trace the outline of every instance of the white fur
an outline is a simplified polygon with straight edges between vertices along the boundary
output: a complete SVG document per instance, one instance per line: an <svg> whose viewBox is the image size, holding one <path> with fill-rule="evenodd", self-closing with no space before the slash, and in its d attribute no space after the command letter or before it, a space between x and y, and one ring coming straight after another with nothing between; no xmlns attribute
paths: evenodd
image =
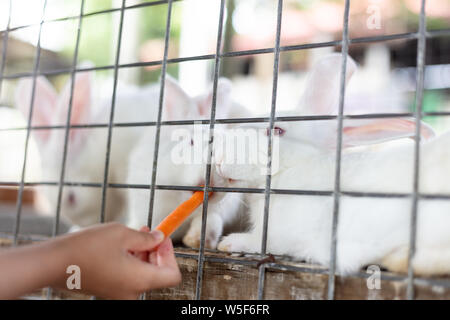
<svg viewBox="0 0 450 320"><path fill-rule="evenodd" d="M337 270L344 273L356 271L365 265L375 263L382 264L395 271L405 271L408 251L410 219L412 202L410 198L386 198L354 197L342 195L340 199L337 239ZM284 195L272 194L270 198L270 209L267 238L267 250L274 254L287 254L296 258L329 265L334 196ZM331 121L323 123L307 122L287 122L274 124L287 131L280 139L280 158L279 169L273 172L271 188L276 189L288 189L330 191L334 189L336 122ZM378 148L344 149L342 154L341 191L374 192L392 192L411 193L413 186L414 143L406 143ZM417 250L414 260L415 271L424 274L450 273L450 202L438 200L420 200L418 213ZM432 129L423 124L420 169L420 193L450 193L450 186L446 178L450 173L450 133L433 139ZM336 112L336 104L331 102L338 96L340 55L332 55L323 59L312 72L311 80L299 112L314 114L332 114ZM344 122L343 147L355 146L412 136L414 132L413 119L400 120L376 120ZM257 252L261 250L264 201L263 195L249 194L247 198L251 223L249 232L232 234L224 238L218 245L219 250ZM235 164L218 163L216 168L221 177L235 179L230 186L265 188L265 176L258 174L258 170L244 170ZM317 95L312 93L312 86L320 84L321 77L327 85L321 88L315 88ZM349 57L348 74L352 74L356 66Z"/></svg>
<svg viewBox="0 0 450 320"><path fill-rule="evenodd" d="M103 179L106 154L107 127L88 129L75 129L71 131L67 153L65 181L80 183L102 183ZM61 216L73 224L83 227L100 222L101 202L101 187L88 187L64 186L61 204ZM118 90L116 96L114 122L122 122L155 121L159 91L159 85L152 85L142 88L129 87L125 90ZM97 89L88 73L77 74L74 87L72 114L72 124L108 123L112 98L93 98ZM32 126L64 125L66 121L70 91L70 80L59 96L45 78L39 77L36 82L36 94L35 94ZM60 176L64 142L64 130L55 129L50 131L34 130L32 136L37 143L42 163L42 181L58 182ZM141 130L138 126L124 128L114 127L112 135L108 183L124 183L126 179L128 157L139 137ZM126 199L126 191L115 188L108 188L106 200L106 221L120 221L123 217ZM57 201L58 187L46 186L37 189L43 213L55 214ZM28 118L32 85L31 78L20 82L16 91L16 106ZM70 198L75 199L71 203Z"/></svg>
<svg viewBox="0 0 450 320"><path fill-rule="evenodd" d="M183 138L185 142L181 147L181 152L187 152L191 149L196 150L190 143L191 138L196 147L203 145L203 151L207 150L208 141L194 135L194 127L190 125L163 125L161 128L156 181L156 185L195 186L199 186L204 184L206 169L206 162L175 164L172 152L181 146L179 141L174 141L173 136L174 132L184 130L186 134ZM166 97L164 101L164 120L187 119L209 119L212 97L212 90L207 94L192 98L183 91L174 80L168 79L165 87ZM215 193L209 200L206 236L206 247L215 248L222 234L224 227L232 223L238 215L241 209L242 195L236 194ZM149 185L151 181L155 135L155 128L151 127L146 129L136 148L131 155L129 165L128 183ZM152 218L152 227L156 226L172 211L180 204L191 197L192 191L155 190L155 194ZM129 189L128 225L136 228L147 224L149 211L150 191L146 189L137 190ZM217 119L225 117L248 117L247 109L231 101L231 85L227 79L219 79L217 91L216 114ZM185 244L192 247L198 247L201 233L201 206L189 218L171 237L176 241L182 239ZM223 179L212 170L211 185L221 184ZM209 126L204 124L202 130L208 133Z"/></svg>

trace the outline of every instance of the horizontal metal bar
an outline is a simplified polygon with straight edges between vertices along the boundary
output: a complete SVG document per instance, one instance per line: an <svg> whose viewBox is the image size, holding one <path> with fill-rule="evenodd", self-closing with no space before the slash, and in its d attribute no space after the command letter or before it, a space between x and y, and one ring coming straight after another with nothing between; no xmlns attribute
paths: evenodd
<svg viewBox="0 0 450 320"><path fill-rule="evenodd" d="M449 36L450 34L450 28L447 28L443 29L439 29L435 30L427 31L425 35L426 37L426 39L440 37L445 36Z"/></svg>
<svg viewBox="0 0 450 320"><path fill-rule="evenodd" d="M352 191L341 191L340 194L344 196L355 197L382 198L407 198L413 195L409 193L393 193ZM271 189L270 194L309 196L331 196L335 193L330 190L310 190L288 189ZM259 188L244 188L222 187L208 187L207 190L212 192L235 193L264 194L265 189ZM195 186L167 185L155 185L155 189L160 190L187 191L203 191L205 187ZM108 182L107 187L117 189L142 189L146 190L151 188L151 185L147 184L131 184L109 183ZM420 199L429 200L450 200L450 194L431 194L423 193L418 195ZM63 186L81 187L100 188L102 187L102 183L69 182L65 181ZM58 182L43 181L41 182L25 182L24 187L53 186L58 187ZM0 181L0 187L17 187L21 184L18 182L4 181Z"/></svg>
<svg viewBox="0 0 450 320"><path fill-rule="evenodd" d="M356 44L396 40L403 39L407 40L412 39L417 39L418 35L417 33L404 33L400 34L396 34L379 36L354 38L349 40L349 44ZM329 47L341 45L341 40L334 41L302 44L279 47L281 52L288 51L292 51L310 49L314 48ZM260 48L262 49L247 50L221 53L220 57L233 57L260 54L273 53L275 48ZM190 61L205 60L211 60L215 58L215 54L210 54L206 55L201 55L168 59L166 63L178 63ZM155 60L157 61L139 62L123 64L119 64L118 68L145 67L162 65L163 61L161 60ZM113 65L105 65L107 66L89 67L82 67L75 69L75 72L100 71L109 70L113 70L115 66ZM71 72L72 68L61 68L61 69L42 71L38 72L38 75L49 76L54 76ZM427 32L427 38L432 38L450 35L450 29L442 29ZM3 75L1 79L13 80L32 76L32 72L26 72L22 73L19 73L7 75Z"/></svg>
<svg viewBox="0 0 450 320"><path fill-rule="evenodd" d="M381 41L401 39L412 39L417 38L417 33L401 33L403 34L390 35L386 35L371 37L358 38L350 41L350 43L364 41L363 39L368 39L367 42ZM169 0L158 0L160 1L145 2L124 7L124 10L134 9L153 6L167 4ZM118 12L122 9L119 7L113 8L89 12L83 14L82 18L98 15ZM34 24L21 25L13 27L9 27L0 31L0 35L7 32L11 32L26 28L35 27L39 25L39 23L32 23ZM77 14L72 16L68 16L49 19L45 19L43 23L61 22L65 21L78 19L79 17ZM442 29L440 30L431 30L426 33L427 37L434 37L443 35L447 35L450 33L450 29ZM178 2L182 0L174 0L174 2Z"/></svg>
<svg viewBox="0 0 450 320"><path fill-rule="evenodd" d="M409 32L411 33L406 33L394 34L377 36L369 37L364 37L349 39L349 44L369 43L374 42L381 42L397 40L413 40L418 38L418 33L416 32ZM431 38L431 33L430 36Z"/></svg>
<svg viewBox="0 0 450 320"><path fill-rule="evenodd" d="M316 274L321 274L328 275L329 270L323 266L314 264L302 266L297 266L289 264L283 264L282 258L274 257L281 262L273 263L266 263L266 269L273 269L281 271L289 271ZM233 256L219 257L206 255L204 260L208 262L225 263L229 263L237 265L241 265L252 266L256 268L261 258L260 256L255 256L255 260L247 260L231 257ZM417 284L433 286L439 286L450 289L450 280L448 277L442 278L431 278L415 277L415 283ZM408 278L407 275L395 274L387 272L381 272L380 280L391 281L406 282ZM365 279L373 275L364 271L354 272L355 273L343 274L336 271L336 276L339 276L343 278L361 278ZM177 257L197 260L197 255L181 252L174 252ZM216 253L219 251L213 250L206 250L210 252Z"/></svg>
<svg viewBox="0 0 450 320"><path fill-rule="evenodd" d="M328 269L322 266L313 264L310 266L297 266L289 264L283 264L283 259L286 263L285 256L275 256L277 263L267 263L265 268L283 271L289 271L316 274L328 274ZM229 263L237 265L241 265L257 267L261 257L255 255L255 260L243 259L238 257L228 256L221 257L205 255L205 261L209 262L224 263ZM415 277L414 281L417 284L433 286L441 286L445 288L450 288L450 279L446 277L442 278L437 277L431 278ZM399 281L404 282L408 279L406 275L387 273L389 272L381 272L381 280L392 281ZM19 233L18 238L19 241L32 242L38 242L48 240L47 236L20 234ZM349 278L367 278L372 275L361 271L344 275L337 273L338 276ZM195 260L198 260L198 254L194 253L178 252L175 247L175 254L177 257ZM0 232L0 238L14 240L14 235L4 232ZM220 252L216 250L205 249L205 252L216 253Z"/></svg>
<svg viewBox="0 0 450 320"><path fill-rule="evenodd" d="M138 8L147 7L164 4L168 3L168 0L158 0L160 1L145 2L124 7L124 10L134 9ZM121 7L116 7L118 8L113 8L95 11L84 13L81 17L82 18L98 15L112 13L121 11ZM44 25L46 23L60 22L78 19L80 18L79 14L73 16L68 16L56 18L48 19L43 20ZM6 29L0 30L0 35L7 32L17 31L18 30L37 26L41 23L32 23L34 24L21 25ZM172 0L175 2L178 2L182 0Z"/></svg>
<svg viewBox="0 0 450 320"><path fill-rule="evenodd" d="M274 122L290 122L313 121L334 120L338 119L336 115L313 115L309 116L287 116L275 117ZM369 114L344 115L344 119L350 120L353 119L371 119L388 118L409 117L413 117L415 113L373 113ZM268 117L256 117L252 118L232 118L216 119L215 124L240 124L263 123L268 123L271 119ZM0 132L10 131L35 130L43 130L66 129L66 125L55 125L51 126L41 126L21 127L0 128ZM201 120L185 120L161 121L161 125L165 126L180 125L195 125L202 124L206 125L210 123L210 119L203 119ZM113 127L147 127L156 126L157 122L155 121L150 121L146 122L133 122L113 123ZM108 123L94 123L92 124L73 124L68 127L71 129L85 129L108 128ZM441 111L443 112L423 112L422 116L434 117L439 116L450 116L450 112Z"/></svg>
<svg viewBox="0 0 450 320"><path fill-rule="evenodd" d="M43 186L65 186L106 188L129 189L152 189L164 190L230 192L264 194L267 198L269 194L299 195L316 196L338 196L389 198L405 198L450 200L450 195L440 194L421 194L416 190L412 193L384 193L345 191L340 189L335 191L274 189L211 187L207 183L205 187L195 186L153 185L107 183L105 173L105 181L101 183L63 182L0 182L0 186L24 187ZM344 44L360 44L375 42L402 40L419 40L419 32L407 33L348 39L347 43L340 40L325 42L300 44L280 47L278 42L277 48L267 48L203 55L153 61L118 64L118 58L115 65L85 68L63 68L55 70L38 71L8 75L1 75L0 80L7 79L11 80L39 75L49 76L70 73L93 71L112 70L123 68L158 66L166 63L180 63L188 61L209 60L227 57L239 57L257 54L275 53L326 47L340 46ZM334 115L318 116L301 116L275 117L273 113L271 117L228 119L218 119L214 121L207 119L199 121L195 120L128 123L115 123L95 124L64 125L56 126L30 126L19 128L5 128L0 131L30 130L71 129L98 128L131 127L166 125L212 124L267 123L291 121L335 120L339 117ZM39 23L3 29L0 34L6 34L17 30L53 22L84 18L95 15L112 13L122 11L122 17L125 10L164 4L172 1L166 0L148 2L125 6L125 0L120 8L113 8L79 15L43 20ZM238 259L230 257L204 256L203 244L199 254L175 253L179 257L191 258L201 263L202 259L209 262L230 263L258 267L258 260ZM267 269L284 270L321 274L326 274L330 276L339 275L334 269L329 270L323 267L311 266L297 266L286 264L280 263L268 263L262 266ZM420 116L449 116L450 112L439 112L419 113L414 113L341 115L338 120L347 119L367 119ZM450 282L448 278L440 279L410 278L412 284L421 284L436 285L450 288ZM421 39L440 37L450 35L450 29L426 31L422 28ZM381 280L405 281L409 280L407 276L382 273ZM366 278L370 275L361 271L344 277L359 277ZM23 235L17 234L12 239L21 239ZM281 29L281 13L278 22ZM204 230L201 238L204 243ZM29 241L35 241L30 236Z"/></svg>

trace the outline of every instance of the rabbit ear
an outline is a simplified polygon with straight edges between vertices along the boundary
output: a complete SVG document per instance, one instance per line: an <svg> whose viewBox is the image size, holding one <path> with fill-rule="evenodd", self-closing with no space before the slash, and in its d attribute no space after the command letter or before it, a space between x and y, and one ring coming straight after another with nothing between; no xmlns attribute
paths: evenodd
<svg viewBox="0 0 450 320"><path fill-rule="evenodd" d="M304 93L299 106L299 111L305 115L324 115L337 114L338 105L339 105L340 84L341 74L342 54L338 53L334 53L321 58L313 67L309 75ZM346 83L347 83L357 68L356 64L350 56L347 56Z"/></svg>
<svg viewBox="0 0 450 320"><path fill-rule="evenodd" d="M392 119L363 120L356 120L356 124L352 119L349 124L344 123L343 134L343 146L347 147L354 146L378 143L408 137L412 138L415 136L416 122L414 118L398 118ZM434 130L428 125L421 121L421 137L425 140L432 139L435 135Z"/></svg>
<svg viewBox="0 0 450 320"><path fill-rule="evenodd" d="M33 112L31 126L48 126L53 124L54 117L57 99L57 94L52 85L43 77L37 77L35 87ZM22 113L27 120L28 120L30 108L33 83L33 79L21 79L19 82L15 92L15 105ZM50 130L34 130L33 133L39 143L46 142L50 134Z"/></svg>
<svg viewBox="0 0 450 320"><path fill-rule="evenodd" d="M90 72L80 72L75 75L75 81L73 90L71 115L70 124L86 124L91 116L92 96L92 78ZM71 79L66 84L60 95L58 103L58 117L61 124L65 124L67 120L67 114L70 101L71 89ZM72 144L72 148L77 148L82 146L81 141L83 141L87 133L85 129L70 129L69 138Z"/></svg>
<svg viewBox="0 0 450 320"><path fill-rule="evenodd" d="M165 80L165 84L164 107L163 116L164 120L185 120L191 117L195 117L195 109L191 98L187 94L180 86L176 80L167 74L166 75Z"/></svg>
<svg viewBox="0 0 450 320"><path fill-rule="evenodd" d="M91 110L92 100L92 80L90 72L82 72L75 75L75 80L72 99L71 124L79 124L83 123L87 121ZM71 86L71 79L66 84L63 90L60 95L59 101L60 105L60 110L67 110L70 102ZM66 114L60 113L61 120L65 123L66 118Z"/></svg>
<svg viewBox="0 0 450 320"><path fill-rule="evenodd" d="M231 107L231 92L232 86L231 81L226 78L220 78L218 80L216 96L216 118L228 118ZM213 96L213 89L211 84L211 89L207 95L196 98L197 106L198 104L199 115L209 117L211 111Z"/></svg>

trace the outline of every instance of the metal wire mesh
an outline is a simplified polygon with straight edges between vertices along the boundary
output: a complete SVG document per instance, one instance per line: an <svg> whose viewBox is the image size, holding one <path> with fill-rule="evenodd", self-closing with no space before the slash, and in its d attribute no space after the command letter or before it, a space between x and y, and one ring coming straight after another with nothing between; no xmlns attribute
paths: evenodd
<svg viewBox="0 0 450 320"><path fill-rule="evenodd" d="M331 236L330 265L328 287L328 299L333 299L335 291L335 274L337 255L336 251L337 249L337 231L338 223L341 186L340 187L341 175L342 145L343 135L343 123L344 105L345 83L347 65L348 43L349 14L350 6L350 1L346 0L345 4L342 49L342 54L343 56L341 68L339 101L337 138L336 158L335 181L333 196L334 194L334 201Z"/></svg>
<svg viewBox="0 0 450 320"><path fill-rule="evenodd" d="M414 176L412 202L412 207L410 225L409 253L408 256L408 276L407 299L414 299L414 285L413 281L414 277L412 262L415 253L416 245L417 214L418 208L419 178L420 149L422 108L424 89L424 76L425 62L426 40L425 34L426 32L425 0L421 0L421 6L419 32L417 58L416 103L416 111L415 115L416 121L415 143L414 166Z"/></svg>
<svg viewBox="0 0 450 320"><path fill-rule="evenodd" d="M196 283L195 299L201 299L202 285L203 276L204 256L206 231L207 213L209 194L208 189L210 185L212 149L214 138L214 130L216 109L217 93L217 89L220 66L220 53L222 45L222 41L224 20L225 0L221 0L220 5L220 11L218 25L217 39L215 59L213 85L213 89L212 104L210 118L208 148L206 171L205 176L204 197L202 213L202 219L201 236L198 260L198 265Z"/></svg>
<svg viewBox="0 0 450 320"><path fill-rule="evenodd" d="M106 199L108 188L130 189L145 189L150 191L149 202L148 225L151 226L155 195L155 190L204 191L201 237L198 255L178 254L176 255L198 260L195 299L202 299L203 268L205 261L242 264L257 264L228 257L221 258L205 256L205 239L209 192L230 192L264 194L264 215L260 254L263 259L267 253L267 236L270 196L274 194L332 196L334 200L330 258L330 266L328 270L324 269L297 267L276 263L264 263L259 266L258 287L257 298L264 299L265 278L266 268L328 274L328 299L335 299L337 228L339 220L339 205L341 196L385 198L411 198L410 244L407 277L382 274L382 279L408 280L407 299L414 299L414 284L418 281L432 285L438 280L414 277L411 261L415 254L418 202L423 199L450 199L450 194L425 194L419 192L420 136L420 122L423 116L449 116L450 112L422 112L424 88L425 50L427 39L450 35L450 29L427 31L426 23L425 0L421 0L420 22L418 32L349 39L349 15L351 0L345 0L342 40L286 46L280 46L282 16L283 12L283 0L277 0L277 11L276 34L274 47L252 50L229 52L222 52L224 17L227 2L221 0L215 54L211 54L168 59L168 53L173 3L180 0L154 1L127 6L125 0L121 2L122 7L87 13L83 12L85 1L81 0L79 15L45 20L46 0L43 6L35 58L32 72L5 75L8 36L10 32L33 26L33 24L10 28L11 12L10 12L6 29L0 32L3 37L3 47L0 68L0 81L29 77L33 79L30 108L26 127L15 127L0 129L1 132L26 130L24 159L20 182L0 181L0 186L18 187L16 218L13 233L15 246L21 236L19 231L21 218L23 191L25 187L40 186L58 186L58 197L53 230L53 236L58 235L63 188L69 186L102 188L100 222L105 222ZM212 146L214 139L214 128L216 124L259 123L267 123L269 128L273 130L275 122L292 121L317 121L320 120L336 120L338 124L336 157L335 182L333 190L322 191L316 190L307 190L275 189L271 187L271 174L266 175L265 189L251 188L236 188L214 187L210 185ZM369 119L415 116L416 121L413 193L350 192L341 191L340 183L343 121L347 119ZM345 81L348 49L351 44L357 44L390 41L400 39L418 41L417 53L416 106L415 112L401 113L379 113L348 115L344 114L344 103ZM340 46L343 55L340 80L339 110L337 116L294 116L280 117L276 116L276 106L280 56L281 52L301 50ZM216 110L217 88L221 58L264 54L274 53L271 108L269 117L226 119L216 119ZM199 123L209 125L208 160L205 173L205 185L201 187L156 184L161 126L191 125ZM162 121L166 70L169 64L199 60L214 60L213 91L210 118L205 120L193 119L170 121ZM108 182L108 177L112 137L115 127L151 127L156 127L152 173L150 184L121 184ZM120 64L123 18L126 10L157 5L167 4L167 17L165 29L164 51L163 60ZM114 116L119 69L144 67L149 66L162 66L157 121L122 123L114 122ZM70 129L104 128L108 131L103 181L98 183L84 183L73 181L65 181L67 150ZM70 124L75 78L78 72L113 70L114 80L110 115L108 123L78 124ZM90 16L114 12L120 13L118 38L114 64L100 67L77 67L79 44L83 18ZM28 147L31 131L47 129L64 129L64 148L61 160L62 164L59 181L25 182ZM70 73L71 82L69 108L65 125L45 126L32 126L32 121L36 81L37 76L46 76ZM77 36L72 64L70 68L47 71L39 71L41 30L44 23L68 20L78 20ZM270 130L268 145L269 162L266 166L270 174L272 163L272 130ZM439 279L439 285L450 287L450 281ZM349 276L368 277L366 273L360 272Z"/></svg>
<svg viewBox="0 0 450 320"><path fill-rule="evenodd" d="M81 0L80 15L78 22L76 42L73 60L72 64L73 68L71 75L70 97L69 98L68 112L66 122L66 126L64 136L64 145L62 157L62 163L58 186L57 204L56 213L53 229L52 236L54 237L58 235L59 231L59 227L61 211L62 196L63 192L65 172L66 170L67 153L69 141L70 125L72 112L73 102L73 96L75 85L75 78L76 74L74 70L76 67L78 61L78 57L80 38L82 22L82 17L84 9L84 0ZM51 287L47 292L47 297L50 298L52 293ZM20 223L20 219L17 219L17 222ZM15 239L17 242L17 235Z"/></svg>
<svg viewBox="0 0 450 320"><path fill-rule="evenodd" d="M269 214L270 195L271 183L271 177L273 150L272 151L273 143L273 138L274 120L276 112L276 106L278 77L279 71L280 49L281 28L282 16L283 0L278 0L277 17L277 27L276 31L273 73L272 96L270 117L269 122L268 149L268 155L266 179L264 194L265 199L264 204L264 209L263 232L261 242L261 256L266 255L267 245L267 234ZM259 268L258 287L258 299L263 299L265 281L264 283L265 275L265 264L261 264Z"/></svg>
<svg viewBox="0 0 450 320"><path fill-rule="evenodd" d="M21 213L22 213L22 202L23 196L26 167L28 152L28 146L29 144L31 131L27 130L26 134L25 145L24 158L18 195L17 200L17 215L14 228L14 245L17 245L17 237L19 233ZM33 80L29 114L28 117L27 127L31 127L32 118L33 114L34 102L36 87L37 70L38 70L41 53L40 42L41 44L41 35L47 2L46 0L43 5L42 14L42 18L39 27L38 42L37 40L36 55L33 70L32 78ZM10 7L12 6L12 2L10 2Z"/></svg>

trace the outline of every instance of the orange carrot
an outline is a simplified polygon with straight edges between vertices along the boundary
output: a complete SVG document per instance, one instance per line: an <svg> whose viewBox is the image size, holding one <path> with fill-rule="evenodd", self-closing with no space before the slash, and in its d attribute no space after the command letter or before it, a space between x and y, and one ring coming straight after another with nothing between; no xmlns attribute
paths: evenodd
<svg viewBox="0 0 450 320"><path fill-rule="evenodd" d="M191 198L187 200L180 205L165 218L156 228L164 233L166 237L170 236L189 216L198 207L203 203L204 193L203 191L198 191L193 194ZM212 193L208 194L211 195Z"/></svg>

